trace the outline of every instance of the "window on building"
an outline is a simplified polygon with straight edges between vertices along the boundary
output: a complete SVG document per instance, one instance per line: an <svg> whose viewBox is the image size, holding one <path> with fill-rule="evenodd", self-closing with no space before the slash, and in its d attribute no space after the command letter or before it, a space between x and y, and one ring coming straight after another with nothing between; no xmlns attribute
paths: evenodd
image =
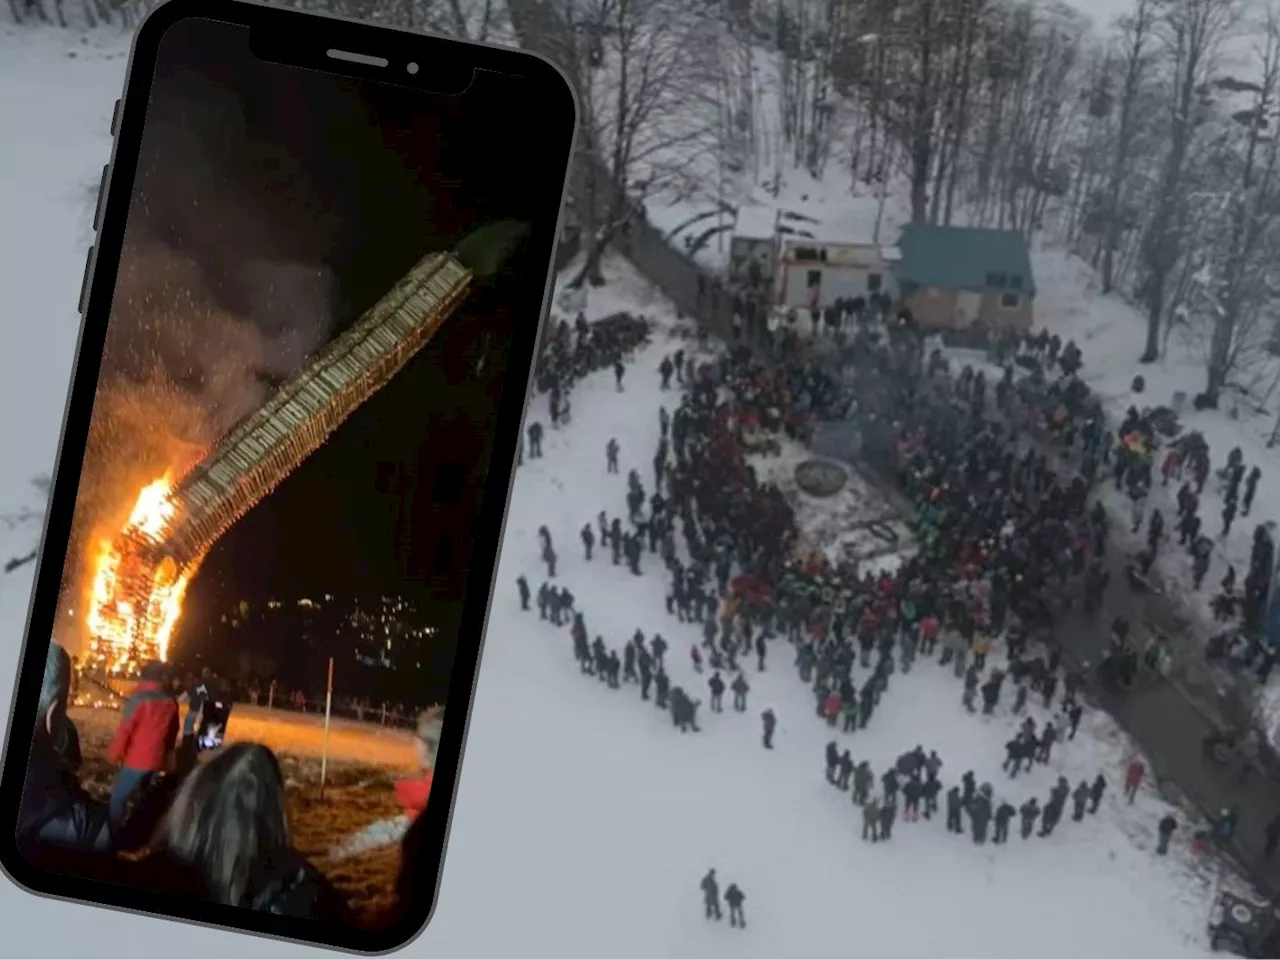
<svg viewBox="0 0 1280 960"><path fill-rule="evenodd" d="M1019 305L1020 299L1018 295L1013 293L1007 293L1002 295L1001 300L1001 306L1004 308L1015 308Z"/></svg>
<svg viewBox="0 0 1280 960"><path fill-rule="evenodd" d="M432 499L438 503L455 504L461 500L465 477L465 469L462 465L454 463L445 463L438 466L434 478Z"/></svg>
<svg viewBox="0 0 1280 960"><path fill-rule="evenodd" d="M449 575L452 563L453 545L451 537L447 535L442 535L436 545L434 564L434 571L436 576L445 577Z"/></svg>
<svg viewBox="0 0 1280 960"><path fill-rule="evenodd" d="M986 282L988 287L997 288L1004 288L1007 284L1007 276L1003 273L995 272L987 273Z"/></svg>
<svg viewBox="0 0 1280 960"><path fill-rule="evenodd" d="M822 270L808 270L806 276L806 284L808 288L820 287L822 278Z"/></svg>
<svg viewBox="0 0 1280 960"><path fill-rule="evenodd" d="M883 279L881 273L870 273L867 277L867 282L866 284L868 293L874 293L879 292L882 288Z"/></svg>
<svg viewBox="0 0 1280 960"><path fill-rule="evenodd" d="M1022 278L1018 275L1014 275L1009 278L1009 288L1013 290L1022 290Z"/></svg>
<svg viewBox="0 0 1280 960"><path fill-rule="evenodd" d="M816 247L800 246L793 248L792 255L795 261L800 262L818 262L826 260L825 251Z"/></svg>

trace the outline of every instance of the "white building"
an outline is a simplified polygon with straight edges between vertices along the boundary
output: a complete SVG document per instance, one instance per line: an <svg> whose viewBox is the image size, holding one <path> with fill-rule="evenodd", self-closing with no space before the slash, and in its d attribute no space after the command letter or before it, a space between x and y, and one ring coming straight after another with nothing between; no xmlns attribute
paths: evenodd
<svg viewBox="0 0 1280 960"><path fill-rule="evenodd" d="M866 243L832 242L787 236L781 240L775 283L775 305L782 309L828 307L840 300L866 297L877 292L896 298L897 291L892 269L898 253L895 248Z"/></svg>
<svg viewBox="0 0 1280 960"><path fill-rule="evenodd" d="M772 280L776 254L776 213L771 207L743 206L738 209L730 242L730 275L737 280L745 280L751 273L750 263L754 262L759 276L766 280Z"/></svg>

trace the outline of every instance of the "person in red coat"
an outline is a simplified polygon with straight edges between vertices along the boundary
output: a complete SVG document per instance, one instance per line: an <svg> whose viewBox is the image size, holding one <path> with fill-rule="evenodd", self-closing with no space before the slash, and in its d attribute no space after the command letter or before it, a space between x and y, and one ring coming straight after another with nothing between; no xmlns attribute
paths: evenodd
<svg viewBox="0 0 1280 960"><path fill-rule="evenodd" d="M940 631L940 620L935 616L931 614L921 619L919 624L921 652L926 656L931 655L936 647Z"/></svg>
<svg viewBox="0 0 1280 960"><path fill-rule="evenodd" d="M113 835L119 832L126 819L130 801L154 779L157 774L169 768L179 729L179 707L167 684L163 664L152 662L143 666L140 680L133 694L122 708L121 721L107 754L109 760L120 766L108 804L109 824Z"/></svg>
<svg viewBox="0 0 1280 960"><path fill-rule="evenodd" d="M415 734L420 768L417 776L397 781L394 786L397 800L411 822L415 821L426 808L430 793L443 720L443 707L435 707L420 714Z"/></svg>
<svg viewBox="0 0 1280 960"><path fill-rule="evenodd" d="M1133 803L1146 771L1146 765L1140 757L1135 756L1131 759L1126 768L1125 781L1125 795L1129 803Z"/></svg>

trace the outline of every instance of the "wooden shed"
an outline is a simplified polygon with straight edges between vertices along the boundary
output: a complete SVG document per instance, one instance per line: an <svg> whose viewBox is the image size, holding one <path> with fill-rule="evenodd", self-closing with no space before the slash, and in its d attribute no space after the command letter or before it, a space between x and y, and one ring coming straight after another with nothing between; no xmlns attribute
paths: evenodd
<svg viewBox="0 0 1280 960"><path fill-rule="evenodd" d="M1027 242L1019 231L985 228L938 226L917 224L904 227L899 244L900 257L894 268L900 293L899 302L922 327L935 330L978 331L1026 330L1032 327L1035 287Z"/></svg>

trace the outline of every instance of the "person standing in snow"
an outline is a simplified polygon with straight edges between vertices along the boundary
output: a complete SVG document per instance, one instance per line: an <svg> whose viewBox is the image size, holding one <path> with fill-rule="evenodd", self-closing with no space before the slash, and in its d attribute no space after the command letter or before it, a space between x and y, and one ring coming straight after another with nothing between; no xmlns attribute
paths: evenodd
<svg viewBox="0 0 1280 960"><path fill-rule="evenodd" d="M853 802L857 804L866 804L871 790L874 784L874 774L868 762L864 760L855 768L853 779Z"/></svg>
<svg viewBox="0 0 1280 960"><path fill-rule="evenodd" d="M950 832L959 834L963 832L963 826L961 817L962 799L959 787L953 786L948 791L946 797L946 829Z"/></svg>
<svg viewBox="0 0 1280 960"><path fill-rule="evenodd" d="M726 889L724 897L729 907L729 921L730 927L745 928L746 924L743 909L743 904L745 900L745 895L735 883L731 883Z"/></svg>
<svg viewBox="0 0 1280 960"><path fill-rule="evenodd" d="M862 806L863 823L862 840L874 843L880 839L880 808L878 800L872 796Z"/></svg>
<svg viewBox="0 0 1280 960"><path fill-rule="evenodd" d="M1156 852L1159 856L1167 855L1170 841L1178 825L1176 820L1170 813L1159 821L1158 828L1158 840Z"/></svg>
<svg viewBox="0 0 1280 960"><path fill-rule="evenodd" d="M1029 839L1034 831L1035 825L1041 811L1037 800L1033 797L1027 801L1019 808L1020 820L1020 835L1023 840Z"/></svg>
<svg viewBox="0 0 1280 960"><path fill-rule="evenodd" d="M713 712L722 712L722 700L725 689L725 685L717 670L708 681L709 695L709 709Z"/></svg>
<svg viewBox="0 0 1280 960"><path fill-rule="evenodd" d="M527 612L530 608L531 591L527 579L522 575L518 575L516 582L522 611Z"/></svg>
<svg viewBox="0 0 1280 960"><path fill-rule="evenodd" d="M720 904L719 889L715 869L711 868L702 880L700 886L703 894L705 914L705 919L719 921L723 918Z"/></svg>
<svg viewBox="0 0 1280 960"><path fill-rule="evenodd" d="M1006 843L1008 839L1008 833L1010 821L1017 814L1017 809L1011 804L1003 800L996 809L994 816L994 830L992 842L997 845Z"/></svg>
<svg viewBox="0 0 1280 960"><path fill-rule="evenodd" d="M1090 793L1089 783L1082 779L1071 794L1073 805L1072 819L1076 822L1082 822L1085 816Z"/></svg>
<svg viewBox="0 0 1280 960"><path fill-rule="evenodd" d="M771 708L764 710L761 716L763 728L763 745L765 749L773 749L773 738L776 728L777 719Z"/></svg>
<svg viewBox="0 0 1280 960"><path fill-rule="evenodd" d="M886 800L880 807L879 813L880 829L880 841L886 841L890 839L897 811L895 803L891 800Z"/></svg>
<svg viewBox="0 0 1280 960"><path fill-rule="evenodd" d="M1097 813L1103 796L1105 792L1107 783L1105 778L1100 772L1090 786L1089 791L1090 804L1088 812L1092 815Z"/></svg>
<svg viewBox="0 0 1280 960"><path fill-rule="evenodd" d="M747 709L747 694L750 688L744 674L739 672L732 683L731 688L734 696L733 701L733 707L736 712L745 712Z"/></svg>
<svg viewBox="0 0 1280 960"><path fill-rule="evenodd" d="M1133 803L1146 772L1146 766L1140 757L1135 756L1131 759L1126 768L1124 794L1129 805Z"/></svg>
<svg viewBox="0 0 1280 960"><path fill-rule="evenodd" d="M828 743L825 750L826 770L826 776L829 783L835 785L837 781L837 774L840 754L837 742L833 740Z"/></svg>
<svg viewBox="0 0 1280 960"><path fill-rule="evenodd" d="M979 845L984 844L987 838L988 826L992 812L990 799L984 791L975 794L968 806L973 842Z"/></svg>

